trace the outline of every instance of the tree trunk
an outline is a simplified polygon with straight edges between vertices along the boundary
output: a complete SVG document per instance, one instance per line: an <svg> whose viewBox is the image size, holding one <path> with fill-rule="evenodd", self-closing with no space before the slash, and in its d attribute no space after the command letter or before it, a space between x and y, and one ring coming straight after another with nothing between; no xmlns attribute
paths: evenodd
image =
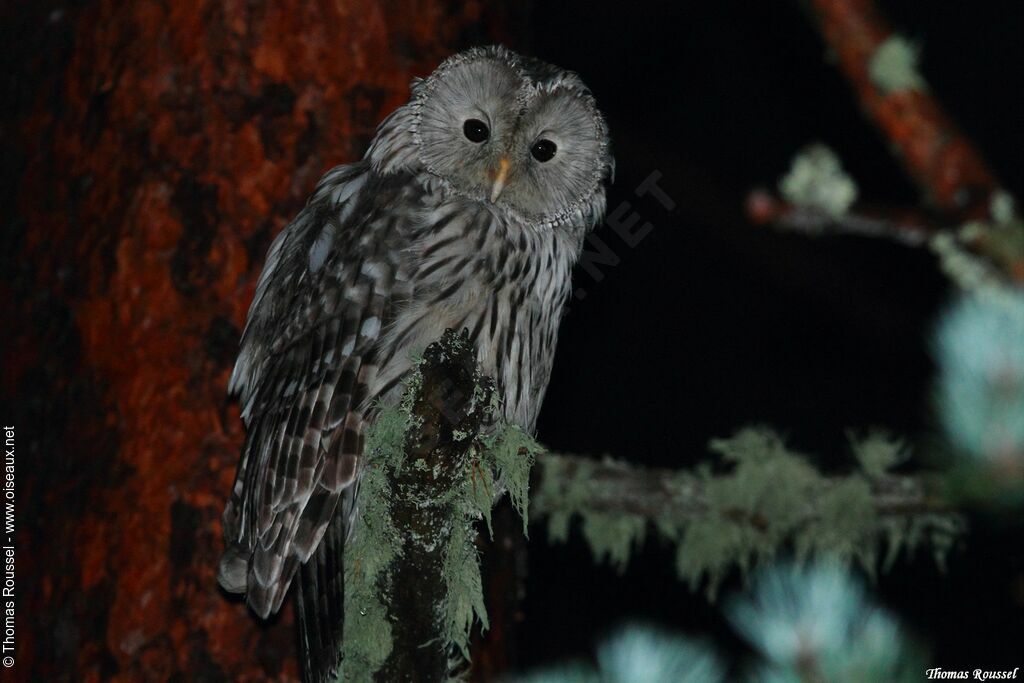
<svg viewBox="0 0 1024 683"><path fill-rule="evenodd" d="M3 388L15 409L2 417L16 429L17 676L23 680L218 681L296 680L291 608L264 626L216 590L215 569L221 548L220 515L232 483L243 434L237 406L225 397L227 378L267 244L301 206L324 170L361 156L380 119L407 97L408 83L458 48L504 38L498 29L514 20L507 9L451 0L334 2L185 0L178 2L15 3L0 11L13 39L3 47L15 72L6 82L0 198L4 227L2 299L9 305Z"/></svg>

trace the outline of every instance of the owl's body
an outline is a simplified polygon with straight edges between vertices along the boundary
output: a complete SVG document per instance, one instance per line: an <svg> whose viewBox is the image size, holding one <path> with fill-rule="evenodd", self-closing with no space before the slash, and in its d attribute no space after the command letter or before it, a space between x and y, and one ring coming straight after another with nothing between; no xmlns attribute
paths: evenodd
<svg viewBox="0 0 1024 683"><path fill-rule="evenodd" d="M234 490L224 516L226 547L219 579L227 590L246 593L251 608L264 618L278 609L297 571L305 676L324 681L337 667L343 609L342 552L356 504L357 481L363 462L363 433L379 407L397 401L414 356L449 328L469 330L483 373L495 378L503 419L532 433L549 377L561 313L586 232L600 219L604 209L603 181L611 166L604 123L578 77L498 48L478 48L449 59L428 79L414 83L412 100L384 121L364 161L332 169L321 181L305 210L274 240L258 285L230 388L240 395L248 434Z"/></svg>

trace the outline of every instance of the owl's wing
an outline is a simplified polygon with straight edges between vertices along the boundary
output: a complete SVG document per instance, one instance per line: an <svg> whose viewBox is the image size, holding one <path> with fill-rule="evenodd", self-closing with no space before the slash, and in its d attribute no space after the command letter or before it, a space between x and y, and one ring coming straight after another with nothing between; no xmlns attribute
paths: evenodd
<svg viewBox="0 0 1024 683"><path fill-rule="evenodd" d="M217 579L228 592L245 592L249 606L263 618L277 611L300 564L307 562L322 540L344 491L350 501L362 451L363 418L358 409L376 370L372 355L394 295L398 268L392 236L396 222L390 214L394 190L363 163L335 168L324 177L306 208L272 243L251 307L229 389L239 396L248 433L233 491L223 517L226 547ZM346 530L338 529L340 535L339 558Z"/></svg>

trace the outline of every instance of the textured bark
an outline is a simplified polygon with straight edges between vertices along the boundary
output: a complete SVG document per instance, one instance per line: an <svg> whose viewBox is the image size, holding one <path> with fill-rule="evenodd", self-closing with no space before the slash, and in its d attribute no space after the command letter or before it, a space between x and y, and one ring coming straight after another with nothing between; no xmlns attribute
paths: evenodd
<svg viewBox="0 0 1024 683"><path fill-rule="evenodd" d="M4 272L12 275L0 293L18 324L5 350L4 394L18 402L14 418L19 432L19 641L15 674L27 680L219 680L228 681L293 680L297 677L290 611L262 626L237 602L230 602L216 589L215 566L221 547L219 518L233 478L243 434L237 408L224 397L228 373L265 249L330 166L360 157L379 119L406 98L411 77L426 74L439 60L462 46L503 39L497 28L511 21L505 8L447 0L323 2L187 0L167 3L86 2L75 6L18 3L0 11L14 39L4 48L19 71L10 79L3 142Z"/></svg>
<svg viewBox="0 0 1024 683"><path fill-rule="evenodd" d="M998 182L979 154L948 117L937 100L929 92L918 90L901 90L885 92L874 83L870 75L870 62L875 52L893 33L873 0L808 0L822 34L838 61L839 67L851 83L865 112L888 138L910 175L940 209L962 216L987 215L991 195L998 187Z"/></svg>
<svg viewBox="0 0 1024 683"><path fill-rule="evenodd" d="M466 331L459 336L449 329L442 338L425 349L420 370L422 380L412 397L411 413L415 427L406 434L406 465L392 477L392 519L402 539L402 555L392 563L391 576L384 598L392 628L393 648L390 656L375 678L383 683L394 681L444 681L449 676L447 640L440 617L447 593L444 566L454 525L461 523L461 510L454 509L453 493L469 472L473 446L484 422L494 389L493 381L477 374L476 354ZM424 468L413 466L422 461Z"/></svg>

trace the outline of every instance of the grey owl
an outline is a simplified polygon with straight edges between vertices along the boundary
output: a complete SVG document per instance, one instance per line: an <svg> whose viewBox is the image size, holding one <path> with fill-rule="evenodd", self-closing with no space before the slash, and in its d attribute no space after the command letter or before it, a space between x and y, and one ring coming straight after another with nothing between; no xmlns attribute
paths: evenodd
<svg viewBox="0 0 1024 683"><path fill-rule="evenodd" d="M613 169L606 123L578 75L498 47L474 48L445 60L429 77L413 81L410 100L383 120L363 161L334 168L322 178L308 204L271 244L249 313L229 387L240 399L247 435L234 487L222 519L226 543L218 579L226 591L244 593L251 608L264 619L277 611L296 574L302 664L306 680L327 680L338 667L343 609L342 552L355 505L363 453L363 434L379 406L397 402L414 353L439 338L447 328L469 329L483 373L494 377L500 402L500 417L532 434L550 373L559 323L585 234L603 218L606 182Z"/></svg>

